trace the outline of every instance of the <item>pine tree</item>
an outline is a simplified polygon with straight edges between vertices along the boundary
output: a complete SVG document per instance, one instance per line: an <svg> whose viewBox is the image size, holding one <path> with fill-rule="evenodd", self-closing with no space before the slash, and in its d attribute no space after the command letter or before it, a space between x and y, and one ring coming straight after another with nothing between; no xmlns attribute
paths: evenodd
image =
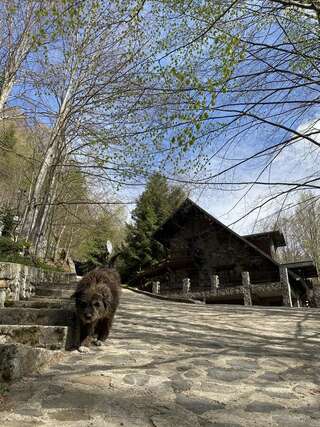
<svg viewBox="0 0 320 427"><path fill-rule="evenodd" d="M166 178L157 173L151 176L147 183L145 190L138 199L136 207L132 213L133 224L127 224L127 236L125 245L122 251L122 262L121 271L123 280L130 281L138 272L147 268L153 265L159 261L166 255L163 246L153 238L153 234L157 229L179 205L186 197L185 191L181 187L175 186L169 187Z"/></svg>

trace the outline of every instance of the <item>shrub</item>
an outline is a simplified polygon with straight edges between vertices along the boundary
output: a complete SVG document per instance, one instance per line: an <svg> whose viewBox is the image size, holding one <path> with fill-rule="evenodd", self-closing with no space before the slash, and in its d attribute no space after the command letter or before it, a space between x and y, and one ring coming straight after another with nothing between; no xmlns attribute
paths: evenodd
<svg viewBox="0 0 320 427"><path fill-rule="evenodd" d="M0 256L12 256L19 255L19 253L23 250L24 246L24 242L23 241L19 241L15 242L9 237L4 236L0 236Z"/></svg>

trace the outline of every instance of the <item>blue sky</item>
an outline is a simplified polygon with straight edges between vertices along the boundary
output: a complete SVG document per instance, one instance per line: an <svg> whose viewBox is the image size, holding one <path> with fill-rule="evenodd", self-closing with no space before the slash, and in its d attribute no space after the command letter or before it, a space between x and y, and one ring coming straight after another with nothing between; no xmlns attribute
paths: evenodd
<svg viewBox="0 0 320 427"><path fill-rule="evenodd" d="M293 183L317 172L319 161L319 149L305 140L301 140L292 145L288 145L276 158L270 167L261 172L268 161L268 157L262 157L246 163L212 180L213 184L198 186L192 190L191 198L227 225L232 224L260 203L264 198L269 197L282 190L282 187L260 186L256 185L249 190L249 186L230 185L217 183L252 181L261 173L259 180L266 182L288 182ZM235 136L239 128L219 134L213 133L209 136L207 142L204 137L189 151L184 155L185 167L185 173L172 174L172 167L167 162L166 169L160 167L160 171L174 178L198 179L218 173L230 166L260 150L271 146L290 136L290 132L286 132L278 128L261 126L248 128L245 133ZM314 126L315 122L320 115L318 111L310 111L302 116L291 114L290 105L286 106L284 98L282 106L278 107L278 112L274 106L273 113L282 113L280 121L293 129L297 129L303 133L309 126ZM269 215L281 207L284 198L279 198L243 220L234 224L234 230L244 233L256 231L259 226L257 220ZM233 98L226 94L217 97L217 104L220 109L215 108L208 113L213 115L211 123L220 121L221 117L228 109L221 108L222 104L230 103L236 105L239 99ZM133 201L142 190L142 186L122 188L119 193L115 187L111 190L124 201ZM298 89L293 92L280 91L280 97L286 96L288 100L312 98L312 91L307 89ZM244 61L236 72L260 71L264 66L262 61L258 64ZM256 39L271 44L277 39L278 35L273 29L268 34L261 32L255 34ZM42 90L40 95L29 91L29 97L34 98L40 97L47 107L56 110L56 106L50 97L45 95ZM228 139L232 137L232 143L213 157L209 164L204 156L211 157ZM255 96L255 95L239 98L243 104L238 109L246 109ZM279 76L270 73L265 84L271 90L274 86L273 77L275 82ZM188 161L193 160L201 151L202 157L197 169L194 162L188 167ZM161 147L166 147L174 133L170 131L161 143ZM284 200L289 203L298 196L295 194ZM42 121L49 123L48 119L42 113ZM147 172L157 171L157 164ZM55 58L52 51L50 60L54 62ZM278 95L274 95L271 99L276 102ZM209 61L208 66L214 66L214 62ZM207 76L205 72L202 79L206 80ZM34 66L31 59L30 70ZM102 188L105 182L100 182ZM148 139L144 143L148 146ZM257 98L262 94L257 93ZM208 96L208 105L210 100Z"/></svg>
<svg viewBox="0 0 320 427"><path fill-rule="evenodd" d="M256 185L246 194L248 187L233 191L226 191L206 188L194 193L193 199L212 214L227 225L232 224L255 207L282 190L287 187L262 186ZM319 173L320 155L320 148L306 140L301 139L294 144L286 147L279 155L268 169L261 176L260 181L287 182L291 183L304 181L308 177ZM296 192L289 196L283 196L268 204L232 226L235 230L243 234L257 231L261 225L257 221L269 216L281 209L283 202L286 205L294 204L300 194ZM258 176L262 166L257 163L249 167L244 167L238 173L244 181L251 180L253 176ZM297 128L301 133L305 132L311 128L320 129L320 121L313 120L302 124ZM247 151L243 150L242 155L247 155L251 152L250 147ZM320 143L320 134L317 139Z"/></svg>
<svg viewBox="0 0 320 427"><path fill-rule="evenodd" d="M230 226L241 235L261 231L262 224L261 220L275 214L284 206L294 206L299 196L299 192L295 192L291 195L279 197L262 208L253 212L242 220L237 222L244 215L267 199L288 187L283 186L279 187L254 185L247 194L249 186L240 186L228 185L216 187L216 186L201 185L192 187L190 198L221 221ZM291 183L303 181L308 177L319 172L320 156L320 148L306 140L301 139L293 144L286 147L260 177L260 181L269 182L286 182ZM259 133L254 132L246 138L249 143L234 147L229 154L237 158L249 156L257 146L263 146L268 145L268 140L260 137ZM256 177L260 172L264 162L256 161L229 174L230 179L249 181ZM120 196L126 200L133 200L143 191L143 187L134 187L119 191ZM297 130L302 133L315 129L320 131L320 121L314 118L298 126ZM211 162L211 167L206 170L205 176L211 172L215 173L228 165L232 163L216 158ZM130 215L130 210L135 206L131 204L128 208L128 218ZM320 134L316 139L320 142ZM320 185L320 179L316 184Z"/></svg>

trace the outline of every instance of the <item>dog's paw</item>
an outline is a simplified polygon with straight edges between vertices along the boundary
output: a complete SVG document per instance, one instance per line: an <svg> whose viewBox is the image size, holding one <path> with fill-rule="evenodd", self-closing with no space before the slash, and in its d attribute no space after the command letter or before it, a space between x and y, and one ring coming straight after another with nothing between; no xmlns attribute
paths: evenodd
<svg viewBox="0 0 320 427"><path fill-rule="evenodd" d="M88 353L90 352L90 348L85 346L80 346L78 349L79 352L82 353Z"/></svg>

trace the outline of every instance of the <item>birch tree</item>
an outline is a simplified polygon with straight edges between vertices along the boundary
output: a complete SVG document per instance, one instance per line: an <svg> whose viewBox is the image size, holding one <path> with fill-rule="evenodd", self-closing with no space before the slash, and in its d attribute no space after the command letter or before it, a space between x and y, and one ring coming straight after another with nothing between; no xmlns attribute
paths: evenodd
<svg viewBox="0 0 320 427"><path fill-rule="evenodd" d="M119 135L113 136L126 116L131 103L135 103L141 91L136 78L136 70L143 59L140 48L145 39L138 40L139 27L133 22L139 11L135 2L122 5L115 3L108 4L92 0L79 7L73 16L73 20L68 22L68 27L61 23L64 28L63 36L57 39L48 56L43 58L40 49L37 64L33 71L33 85L36 90L36 105L42 109L41 117L47 121L50 135L37 176L34 183L30 202L25 211L22 231L22 235L34 245L35 251L42 246L41 240L43 239L50 207L55 197L56 177L66 161L70 152L76 153L96 142L92 142L93 135L103 129L104 138L98 142L108 148L113 143L118 144ZM87 144L84 139L90 135ZM126 102L121 98L125 96ZM34 103L35 99L29 101Z"/></svg>
<svg viewBox="0 0 320 427"><path fill-rule="evenodd" d="M68 21L72 21L76 9L81 6L83 0L46 0L42 1L34 0L2 0L0 6L0 26L1 30L0 39L0 113L4 112L4 108L12 94L14 86L18 86L22 92L26 89L25 85L28 80L28 72L32 66L33 59L33 55L40 47L47 46L58 34L62 29L61 24L61 17L64 16L64 23L68 25Z"/></svg>

